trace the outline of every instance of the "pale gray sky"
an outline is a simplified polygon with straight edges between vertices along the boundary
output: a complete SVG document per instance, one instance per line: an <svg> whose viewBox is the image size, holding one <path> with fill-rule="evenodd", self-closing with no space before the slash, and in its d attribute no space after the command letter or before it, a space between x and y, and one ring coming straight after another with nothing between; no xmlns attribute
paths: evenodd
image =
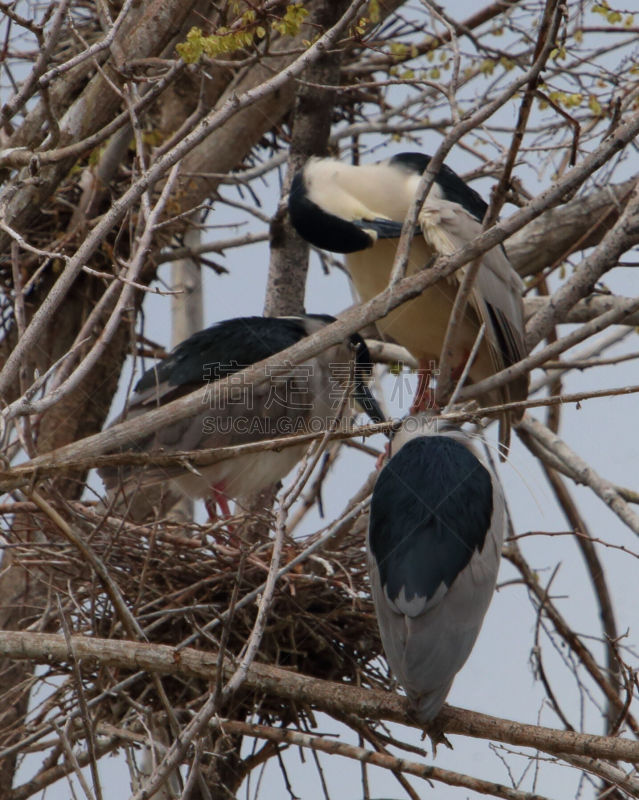
<svg viewBox="0 0 639 800"><path fill-rule="evenodd" d="M497 591L475 649L453 685L449 703L519 721L562 727L555 714L544 703L544 692L533 674L529 657L536 617L522 587L509 585ZM638 400L633 396L583 401L580 408L564 407L561 435L573 449L610 480L636 488L639 458ZM552 591L558 606L575 630L591 636L600 634L598 614L582 559L572 538L535 536L521 542L524 553L544 584L559 564ZM224 262L231 274L220 276L204 270L205 325L228 317L262 313L269 253L263 244L229 252ZM517 533L566 530L567 526L536 463L514 436L509 462L498 467ZM435 762L438 766L509 784L510 777L503 761L488 742L453 736L454 751L439 748ZM637 622L639 594L636 559L608 549L603 556L621 630ZM555 690L574 727L602 733L602 721L589 710L584 720L573 679L561 662L562 654L543 638L543 656ZM508 755L508 767L526 790L533 789L554 799L576 796L577 772L546 765L535 777L528 759ZM352 303L349 286L344 274L336 270L326 277L314 257L308 280L307 311L336 313ZM595 537L639 551L637 540L591 491L570 486ZM349 451L329 479L323 496L328 518L341 509L373 465L371 459ZM346 758L319 756L331 794L341 800L355 800L362 797L360 767ZM566 392L598 388L605 375L608 387L639 383L639 364L635 361L589 373L570 373L563 386ZM305 800L323 800L324 796L310 750L305 752L303 765L298 751L292 748L285 756L295 794ZM169 345L170 298L150 297L146 304L147 336ZM121 759L103 759L100 767L108 800L129 795L129 775ZM404 797L403 791L388 772L372 767L369 776L372 797ZM619 294L636 294L638 285L633 268L618 269L606 277L606 285ZM275 761L270 762L263 780L263 797L278 798L288 796ZM419 792L443 800L460 800L474 793L437 784L433 790L418 779L410 779ZM477 166L470 156L456 147L446 161L459 173ZM241 214L219 207L211 217L217 227L241 219ZM264 213L274 212L278 198L277 186L261 190ZM58 784L47 792L49 800L62 800L70 795L66 784ZM393 144L376 154L376 159L418 147ZM424 152L433 152L439 140L429 131L420 145ZM509 583L516 573L505 561L500 572L500 583ZM475 2L454 3L456 17L476 8ZM637 627L630 628L625 643L639 649ZM307 533L322 524L314 512L304 524ZM501 112L505 125L512 125L512 107ZM419 731L403 732L400 738L409 737L419 745ZM321 729L330 730L333 722L318 716ZM631 170L638 172L639 157L633 152ZM627 351L636 347L635 336L621 347ZM25 779L33 762L28 760L19 777ZM589 640L588 645L600 657L600 644ZM487 197L488 182L475 186ZM532 413L543 421L546 413L540 410ZM356 744L350 731L344 737ZM581 796L592 797L591 788ZM526 182L534 187L529 173Z"/></svg>

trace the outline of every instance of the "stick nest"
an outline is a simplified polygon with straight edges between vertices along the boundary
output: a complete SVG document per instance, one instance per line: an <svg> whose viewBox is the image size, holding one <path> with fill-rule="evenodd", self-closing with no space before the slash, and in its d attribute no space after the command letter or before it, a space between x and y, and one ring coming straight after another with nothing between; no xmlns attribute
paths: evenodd
<svg viewBox="0 0 639 800"><path fill-rule="evenodd" d="M234 611L226 629L223 621L209 630L207 625L229 611L235 591L237 601L265 582L273 544L263 519L257 526L264 533L247 532L240 520L233 529L162 521L146 525L132 525L116 517L104 518L78 503L65 505L64 514L104 566L150 642L175 646L194 636L191 647L218 652L224 636L228 656L240 656L255 621L258 599ZM365 547L365 520L361 520L279 580L257 660L319 678L367 687L389 688L390 682L383 660L374 611L369 591ZM12 529L21 542L12 552L39 585L41 630L61 631L60 612L70 633L113 638L129 638L99 577L84 557L47 523L44 542L34 542L34 531L45 523L40 515L24 513L22 529L16 518ZM271 722L278 720L285 724L304 711L274 698L240 695L241 711ZM170 676L161 679L173 708L195 706L210 689L208 681ZM121 671L103 670L83 674L87 696L95 695L127 677ZM147 676L126 689L126 697L159 711L157 699ZM285 565L309 545L312 539L288 539L280 565ZM75 690L70 679L55 692L68 691L67 703ZM49 678L68 670L71 666L51 667ZM242 545L241 536L254 543Z"/></svg>

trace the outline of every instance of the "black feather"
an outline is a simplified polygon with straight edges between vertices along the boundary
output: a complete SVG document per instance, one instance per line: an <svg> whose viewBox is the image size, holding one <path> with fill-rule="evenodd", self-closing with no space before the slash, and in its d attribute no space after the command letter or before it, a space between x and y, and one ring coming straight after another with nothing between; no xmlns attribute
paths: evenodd
<svg viewBox="0 0 639 800"><path fill-rule="evenodd" d="M220 322L194 334L182 342L164 359L143 374L134 390L140 392L164 382L176 387L192 387L225 377L291 346L307 335L303 318L256 317L235 318Z"/></svg>
<svg viewBox="0 0 639 800"><path fill-rule="evenodd" d="M518 362L525 355L523 344L518 341L514 330L507 316L498 308L486 302L486 304L496 336L500 351L504 360L504 366L508 367Z"/></svg>
<svg viewBox="0 0 639 800"><path fill-rule="evenodd" d="M175 389L162 394L162 403L166 403L192 391L200 386L223 378L289 347L308 335L304 319L315 319L328 325L336 319L330 315L310 314L303 317L241 317L220 322L196 333L178 345L169 355L143 374L135 387L135 392L141 392L164 383ZM372 372L371 358L363 338L357 332L349 337L355 363L353 396L373 422L383 422L385 418L377 402L371 393L366 383Z"/></svg>
<svg viewBox="0 0 639 800"><path fill-rule="evenodd" d="M392 239L399 238L401 234L403 223L381 218L376 218L372 220L355 220L352 224L361 229L367 231L374 231L378 239Z"/></svg>
<svg viewBox="0 0 639 800"><path fill-rule="evenodd" d="M353 334L350 338L351 345L355 351L355 384L353 396L363 410L374 423L380 423L386 421L386 417L382 411L380 406L368 387L367 382L371 378L373 366L369 350L363 338L358 334Z"/></svg>
<svg viewBox="0 0 639 800"><path fill-rule="evenodd" d="M370 546L377 563L382 584L391 600L396 601L403 587L408 602L415 596L431 599L442 583L449 587L469 562L474 552L482 550L491 521L493 509L492 482L489 472L465 446L450 437L442 436L426 436L413 439L406 443L380 473L372 497L370 515Z"/></svg>
<svg viewBox="0 0 639 800"><path fill-rule="evenodd" d="M479 194L469 186L451 169L444 164L438 172L435 179L441 189L446 200L457 203L478 220L482 222L488 207ZM425 172L431 160L431 156L416 152L397 154L390 159L389 163L403 166L407 170L421 175Z"/></svg>
<svg viewBox="0 0 639 800"><path fill-rule="evenodd" d="M380 423L387 420L381 408L368 387L367 383L372 374L373 366L369 350L361 335L354 333L349 336L350 345L354 353L355 366L354 375L355 380L353 393L354 399L358 402L362 409L374 423ZM329 315L315 314L309 314L305 316L330 324L336 319Z"/></svg>
<svg viewBox="0 0 639 800"><path fill-rule="evenodd" d="M334 252L347 253L365 250L374 244L374 238L363 229L352 223L327 212L309 199L302 171L294 176L289 194L288 207L290 219L294 227L303 239L316 247Z"/></svg>

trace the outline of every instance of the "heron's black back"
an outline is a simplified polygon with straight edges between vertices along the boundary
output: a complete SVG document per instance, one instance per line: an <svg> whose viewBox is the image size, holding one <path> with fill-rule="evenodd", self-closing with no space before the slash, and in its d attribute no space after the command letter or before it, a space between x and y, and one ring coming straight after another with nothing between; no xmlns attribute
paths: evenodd
<svg viewBox="0 0 639 800"><path fill-rule="evenodd" d="M297 317L241 317L222 321L194 334L181 343L166 357L144 373L134 388L137 393L165 384L173 389L162 393L161 402L166 403L203 385L223 378L286 349L308 335L306 320L316 320L328 325L336 319L330 315L310 314ZM370 354L362 336L353 333L349 338L355 363L355 396L373 421L380 422L385 418L365 384L372 371ZM348 365L336 365L337 370L342 369L341 378Z"/></svg>
<svg viewBox="0 0 639 800"><path fill-rule="evenodd" d="M446 165L442 165L436 176L436 181L441 189L446 200L457 203L478 220L482 221L488 207L486 203L478 193L462 180L459 175ZM389 160L389 164L400 164L410 171L420 174L425 172L431 160L431 156L417 152L409 152L396 155Z"/></svg>
<svg viewBox="0 0 639 800"><path fill-rule="evenodd" d="M179 344L167 357L145 372L135 387L135 391L140 392L164 381L173 386L192 386L223 378L291 346L307 335L302 318L255 317L229 318L194 334ZM206 374L203 367L208 366Z"/></svg>
<svg viewBox="0 0 639 800"><path fill-rule="evenodd" d="M416 597L431 599L443 583L448 588L469 562L474 552L482 550L491 521L493 509L492 481L488 471L471 451L453 438L445 436L423 436L408 441L381 471L372 496L370 515L370 546L378 567L381 583L391 601L396 601L403 588L407 602Z"/></svg>

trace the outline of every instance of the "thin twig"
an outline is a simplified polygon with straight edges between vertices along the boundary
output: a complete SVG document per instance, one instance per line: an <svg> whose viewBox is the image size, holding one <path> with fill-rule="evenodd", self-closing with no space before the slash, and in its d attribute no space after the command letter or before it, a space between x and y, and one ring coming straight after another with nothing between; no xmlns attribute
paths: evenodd
<svg viewBox="0 0 639 800"><path fill-rule="evenodd" d="M387 769L399 774L404 773L417 776L428 781L434 780L452 786L456 786L508 800L548 800L543 796L510 788L503 785L402 758L352 745L336 740L292 730L225 719L215 721L214 725L227 732L231 732L307 748L334 755L340 755L366 764L370 764Z"/></svg>
<svg viewBox="0 0 639 800"><path fill-rule="evenodd" d="M523 432L533 437L547 450L556 456L559 460L564 462L579 476L580 482L590 487L633 532L639 535L639 517L620 496L613 484L602 477L586 462L581 458L558 436L550 431L540 422L531 417L527 414L515 429L519 432Z"/></svg>

